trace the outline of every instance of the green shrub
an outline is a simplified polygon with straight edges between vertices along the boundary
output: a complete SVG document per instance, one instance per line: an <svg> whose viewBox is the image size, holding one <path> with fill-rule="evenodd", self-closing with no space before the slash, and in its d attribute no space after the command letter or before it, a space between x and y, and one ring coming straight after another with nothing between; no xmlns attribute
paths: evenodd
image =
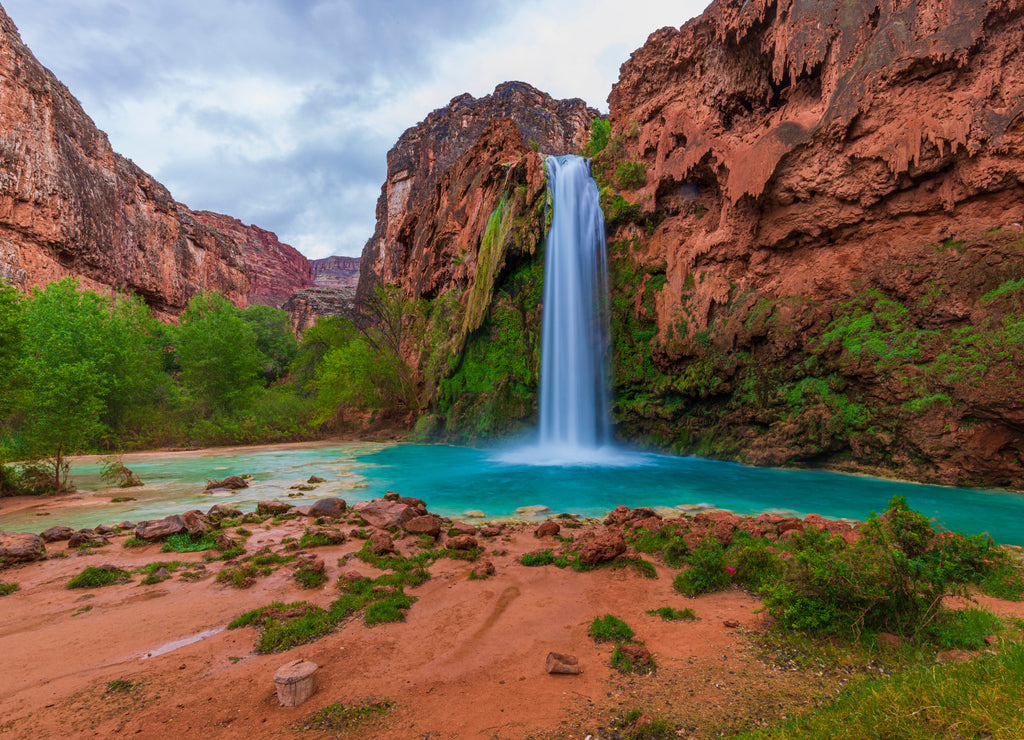
<svg viewBox="0 0 1024 740"><path fill-rule="evenodd" d="M644 185L646 181L647 164L639 161L622 162L616 167L615 174L615 179L621 187L628 190L632 190L640 187Z"/></svg>
<svg viewBox="0 0 1024 740"><path fill-rule="evenodd" d="M760 591L777 579L782 567L779 558L767 550L767 546L759 542L741 546L736 556L735 572L733 576L736 582L756 592Z"/></svg>
<svg viewBox="0 0 1024 740"><path fill-rule="evenodd" d="M109 586L119 582L130 582L131 578L129 572L114 566L89 566L68 581L67 588L72 589L89 589Z"/></svg>
<svg viewBox="0 0 1024 740"><path fill-rule="evenodd" d="M551 550L546 550L540 553L527 553L522 556L520 561L522 565L529 567L534 567L552 564L556 559Z"/></svg>
<svg viewBox="0 0 1024 740"><path fill-rule="evenodd" d="M0 596L5 596L15 592L19 590L20 588L19 584L12 582L6 582L0 581Z"/></svg>
<svg viewBox="0 0 1024 740"><path fill-rule="evenodd" d="M152 544L151 542L144 540L133 535L123 542L122 546L126 548L137 548L146 546Z"/></svg>
<svg viewBox="0 0 1024 740"><path fill-rule="evenodd" d="M303 549L315 547L326 546L334 544L325 534L321 533L309 534L311 533L304 533L298 540L299 547Z"/></svg>
<svg viewBox="0 0 1024 740"><path fill-rule="evenodd" d="M593 157L605 149L609 141L611 129L610 121L604 118L597 118L593 120L589 137L584 154L588 157Z"/></svg>
<svg viewBox="0 0 1024 740"><path fill-rule="evenodd" d="M635 570L643 577L652 579L657 578L657 572L653 563L638 557L621 557L611 563L612 570L617 570L625 568L631 568Z"/></svg>
<svg viewBox="0 0 1024 740"><path fill-rule="evenodd" d="M209 533L197 535L186 532L181 532L170 536L165 540L161 548L161 552L197 552L212 549L216 547L216 537Z"/></svg>
<svg viewBox="0 0 1024 740"><path fill-rule="evenodd" d="M304 589L316 589L322 586L327 580L327 576L323 569L319 569L306 564L298 566L294 573L294 578Z"/></svg>
<svg viewBox="0 0 1024 740"><path fill-rule="evenodd" d="M981 650L986 646L985 637L1002 631L1002 624L999 618L990 612L978 609L949 610L944 608L937 615L933 622L927 626L926 632L931 642L941 649Z"/></svg>
<svg viewBox="0 0 1024 740"><path fill-rule="evenodd" d="M702 545L688 555L689 567L682 573L677 576L673 583L673 589L689 597L720 590L729 584L729 573L725 568L725 551L717 542L707 538Z"/></svg>
<svg viewBox="0 0 1024 740"><path fill-rule="evenodd" d="M660 616L663 621L695 621L697 618L694 612L691 608L686 608L682 610L678 610L667 606L656 609L646 611L646 613L655 616Z"/></svg>
<svg viewBox="0 0 1024 740"><path fill-rule="evenodd" d="M396 622L405 620L404 610L408 609L415 602L413 598L400 591L389 595L380 601L376 601L368 605L366 611L366 626L382 623Z"/></svg>
<svg viewBox="0 0 1024 740"><path fill-rule="evenodd" d="M593 620L588 630L588 634L597 642L620 641L627 641L633 638L634 632L624 621L607 613L604 617L598 617Z"/></svg>

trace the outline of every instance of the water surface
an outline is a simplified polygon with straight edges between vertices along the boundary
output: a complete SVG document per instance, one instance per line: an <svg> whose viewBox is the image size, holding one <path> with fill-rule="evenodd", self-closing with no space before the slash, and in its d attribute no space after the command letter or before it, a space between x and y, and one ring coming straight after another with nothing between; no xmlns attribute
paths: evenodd
<svg viewBox="0 0 1024 740"><path fill-rule="evenodd" d="M220 500L250 511L258 500L275 498L302 504L327 496L340 496L351 504L383 495L389 490L424 499L435 513L458 517L471 510L483 511L489 518L513 517L518 507L538 505L587 516L601 516L615 506L671 506L704 504L748 515L767 511L865 519L871 511L882 512L893 495L905 495L910 505L947 529L969 533L989 532L998 542L1024 545L1024 495L1006 492L931 486L834 473L747 467L732 463L610 450L607 458L613 465L548 466L532 464L528 447L516 451L432 445L358 443L315 443L307 444L177 453L145 453L124 456L125 463L146 482L145 487L121 490L105 488L99 476L101 464L96 458L72 466L72 475L83 496L57 508L53 499L41 499L38 508L6 515L0 498L0 530L37 532L56 524L78 527L163 516L195 508L206 509ZM253 474L251 488L213 496L203 491L206 480L247 473ZM313 475L328 480L314 491L299 493L288 488ZM137 501L116 504L107 502L112 495L134 496ZM50 510L52 515L40 517L35 513Z"/></svg>

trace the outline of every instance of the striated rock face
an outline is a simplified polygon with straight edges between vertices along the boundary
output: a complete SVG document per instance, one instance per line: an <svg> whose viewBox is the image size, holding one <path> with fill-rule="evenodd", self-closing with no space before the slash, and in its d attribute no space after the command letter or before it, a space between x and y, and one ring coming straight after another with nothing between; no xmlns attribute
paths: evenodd
<svg viewBox="0 0 1024 740"><path fill-rule="evenodd" d="M355 288L358 284L360 265L360 258L337 256L332 256L325 258L310 261L313 269L314 282L317 287L334 288Z"/></svg>
<svg viewBox="0 0 1024 740"><path fill-rule="evenodd" d="M112 288L136 291L164 317L180 312L192 296L204 290L219 290L237 305L245 305L250 286L243 253L233 240L200 222L190 211L176 203L165 188L131 162L113 152L105 134L98 130L68 90L33 57L5 12L0 8L0 201L0 279L24 290L70 275L80 275L84 287L102 290Z"/></svg>
<svg viewBox="0 0 1024 740"><path fill-rule="evenodd" d="M351 287L336 288L332 287L313 287L299 290L292 294L280 307L290 315L293 332L299 334L314 324L319 317L330 316L352 317L355 294L355 288Z"/></svg>
<svg viewBox="0 0 1024 740"><path fill-rule="evenodd" d="M274 233L255 226L247 226L234 217L206 211L194 212L195 217L203 223L232 238L241 248L249 268L250 282L248 305L261 304L279 308L295 291L314 286L314 272L312 264L300 253L290 245L282 243Z"/></svg>
<svg viewBox="0 0 1024 740"><path fill-rule="evenodd" d="M531 141L543 153L561 154L578 150L585 144L595 112L580 99L557 100L523 82L506 82L497 87L492 95L476 99L467 93L455 98L445 107L432 112L423 122L407 130L388 154L388 175L377 204L377 227L363 250L358 296L365 299L378 282L403 285L411 295L424 295L440 289L451 280L449 265L439 266L436 262L450 257L452 239L458 232L450 222L447 231L423 225L422 221L433 218L427 203L436 196L442 179L497 119L509 119L518 133L507 143L529 152ZM480 217L482 199L450 215L464 217L463 226ZM429 269L416 263L428 254L435 263ZM485 220L497 203L492 201L483 216ZM483 231L470 230L478 242Z"/></svg>
<svg viewBox="0 0 1024 740"><path fill-rule="evenodd" d="M663 446L772 464L806 462L873 467L940 482L1024 487L1024 403L1018 390L1024 377L1022 294L1024 278L1024 1L962 1L716 0L703 15L679 29L660 29L625 64L609 99L614 141L595 163L595 172L619 194L609 210L613 273L626 308L615 309L620 335L633 338L616 346L618 391L620 430Z"/></svg>

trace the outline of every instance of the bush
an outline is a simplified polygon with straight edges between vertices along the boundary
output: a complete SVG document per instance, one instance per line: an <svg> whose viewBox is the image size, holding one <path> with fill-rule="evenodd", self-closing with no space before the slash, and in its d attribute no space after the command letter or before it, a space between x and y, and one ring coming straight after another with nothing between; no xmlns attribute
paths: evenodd
<svg viewBox="0 0 1024 740"><path fill-rule="evenodd" d="M520 561L522 565L529 567L534 567L553 564L556 559L551 550L546 550L539 553L528 553L523 555Z"/></svg>
<svg viewBox="0 0 1024 740"><path fill-rule="evenodd" d="M695 621L697 618L694 612L691 608L686 608L682 610L678 610L667 606L656 609L646 611L647 614L654 616L660 616L663 621Z"/></svg>
<svg viewBox="0 0 1024 740"><path fill-rule="evenodd" d="M131 578L129 572L114 566L89 566L68 581L67 588L72 589L80 588L89 589L108 586L118 583L130 582Z"/></svg>
<svg viewBox="0 0 1024 740"><path fill-rule="evenodd" d="M216 538L211 534L206 534L197 536L187 532L180 532L167 538L161 548L161 552L196 552L203 551L215 548L216 544Z"/></svg>
<svg viewBox="0 0 1024 740"><path fill-rule="evenodd" d="M616 168L615 173L615 179L622 188L629 190L637 189L645 184L647 167L645 163L638 161L621 162Z"/></svg>
<svg viewBox="0 0 1024 740"><path fill-rule="evenodd" d="M5 596L10 594L20 589L19 583L11 582L6 582L0 581L0 596Z"/></svg>
<svg viewBox="0 0 1024 740"><path fill-rule="evenodd" d="M999 618L990 612L978 609L951 610L943 609L938 614L935 620L925 629L930 641L940 649L980 650L986 647L985 637L1002 631L1002 624Z"/></svg>
<svg viewBox="0 0 1024 740"><path fill-rule="evenodd" d="M716 542L707 538L703 544L692 552L688 558L690 564L688 569L675 578L673 588L684 595L692 597L705 593L720 590L729 584L729 573L725 568L725 550Z"/></svg>
<svg viewBox="0 0 1024 740"><path fill-rule="evenodd" d="M633 638L634 632L624 621L612 615L608 614L603 617L595 618L588 629L588 633L596 642L619 641L627 641Z"/></svg>

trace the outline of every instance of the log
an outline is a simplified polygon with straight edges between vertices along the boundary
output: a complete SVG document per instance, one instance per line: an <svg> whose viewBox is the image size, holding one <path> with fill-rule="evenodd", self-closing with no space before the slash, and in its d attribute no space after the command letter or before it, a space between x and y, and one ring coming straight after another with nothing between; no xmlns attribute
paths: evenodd
<svg viewBox="0 0 1024 740"><path fill-rule="evenodd" d="M274 681L280 706L289 707L299 706L316 692L315 673L318 667L314 662L298 659L280 667L274 675Z"/></svg>

